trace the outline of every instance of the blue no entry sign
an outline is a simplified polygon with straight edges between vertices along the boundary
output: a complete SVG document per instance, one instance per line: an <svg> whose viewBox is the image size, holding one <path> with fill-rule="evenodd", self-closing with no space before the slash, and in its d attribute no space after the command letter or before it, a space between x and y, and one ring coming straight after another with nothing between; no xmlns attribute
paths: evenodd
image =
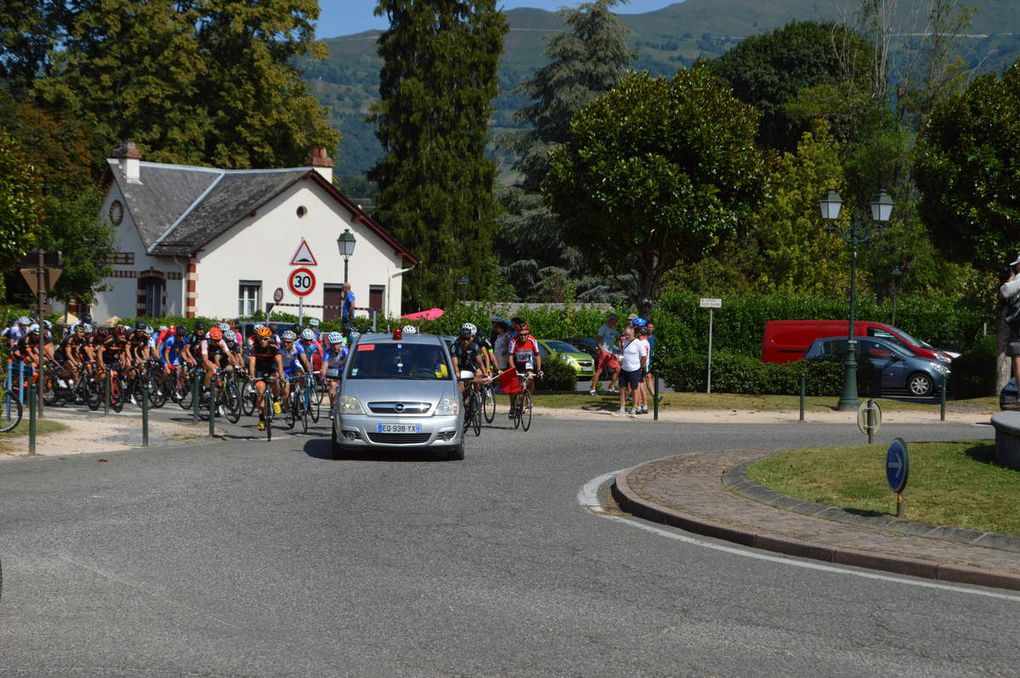
<svg viewBox="0 0 1020 678"><path fill-rule="evenodd" d="M886 465L886 474L888 483L893 492L898 494L902 492L908 481L909 461L906 442L900 438L896 438L892 442L887 452Z"/></svg>

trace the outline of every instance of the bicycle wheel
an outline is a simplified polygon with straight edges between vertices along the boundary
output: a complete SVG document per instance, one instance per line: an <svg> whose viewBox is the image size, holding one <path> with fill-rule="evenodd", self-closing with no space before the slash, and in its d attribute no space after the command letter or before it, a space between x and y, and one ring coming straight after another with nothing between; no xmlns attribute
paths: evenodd
<svg viewBox="0 0 1020 678"><path fill-rule="evenodd" d="M286 402L282 403L284 412L284 422L288 429L293 429L296 423L295 413L296 413L295 405L294 390L292 385L290 396Z"/></svg>
<svg viewBox="0 0 1020 678"><path fill-rule="evenodd" d="M251 416L254 412L257 405L257 392L252 381L247 380L241 389L242 399L242 411L245 416Z"/></svg>
<svg viewBox="0 0 1020 678"><path fill-rule="evenodd" d="M192 377L189 375L184 375L178 385L180 389L179 398L177 401L183 410L189 410L192 408L194 395L192 385Z"/></svg>
<svg viewBox="0 0 1020 678"><path fill-rule="evenodd" d="M308 408L308 413L313 423L317 423L319 421L321 413L320 411L322 399L322 392L319 388L317 381L310 395L310 405Z"/></svg>
<svg viewBox="0 0 1020 678"><path fill-rule="evenodd" d="M272 422L274 409L273 406L273 397L271 389L268 385L263 395L263 416L267 441L271 441L272 435Z"/></svg>
<svg viewBox="0 0 1020 678"><path fill-rule="evenodd" d="M472 420L471 424L476 436L480 436L483 413L482 412L483 407L481 394L479 391L475 391L472 397L473 404L472 409Z"/></svg>
<svg viewBox="0 0 1020 678"><path fill-rule="evenodd" d="M485 420L487 424L491 424L495 418L496 412L495 392L491 384L485 384L482 390L483 404L482 408Z"/></svg>
<svg viewBox="0 0 1020 678"><path fill-rule="evenodd" d="M119 376L111 380L110 401L111 408L116 412L121 412L123 408L126 389L126 385Z"/></svg>
<svg viewBox="0 0 1020 678"><path fill-rule="evenodd" d="M225 384L223 396L224 400L223 404L226 418L232 423L237 423L240 419L242 408L242 398L237 383L232 379L228 379Z"/></svg>
<svg viewBox="0 0 1020 678"><path fill-rule="evenodd" d="M318 372L317 372L314 383L314 398L316 402L316 405L321 405L325 395L328 390L324 380Z"/></svg>
<svg viewBox="0 0 1020 678"><path fill-rule="evenodd" d="M531 425L532 413L532 400L530 392L524 391L522 394L522 403L520 415L521 425L524 431L528 431Z"/></svg>
<svg viewBox="0 0 1020 678"><path fill-rule="evenodd" d="M91 411L96 411L103 402L103 388L101 382L92 376L88 376L85 386L85 400L86 404Z"/></svg>
<svg viewBox="0 0 1020 678"><path fill-rule="evenodd" d="M17 427L21 420L23 415L23 407L18 398L17 393L10 391L6 391L0 405L0 432L7 432L12 430Z"/></svg>
<svg viewBox="0 0 1020 678"><path fill-rule="evenodd" d="M300 424L302 433L307 433L309 416L307 406L306 408L304 389L292 395L295 408L294 416L296 424Z"/></svg>
<svg viewBox="0 0 1020 678"><path fill-rule="evenodd" d="M515 429L520 427L521 423L521 417L523 398L521 394L518 394L516 401L511 410L512 414L511 418Z"/></svg>

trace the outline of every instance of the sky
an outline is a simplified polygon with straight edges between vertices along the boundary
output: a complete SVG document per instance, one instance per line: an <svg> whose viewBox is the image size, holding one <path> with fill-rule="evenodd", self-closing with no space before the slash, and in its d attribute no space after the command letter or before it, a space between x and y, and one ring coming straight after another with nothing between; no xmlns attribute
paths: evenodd
<svg viewBox="0 0 1020 678"><path fill-rule="evenodd" d="M387 27L385 17L375 17L373 13L376 6L376 0L320 0L321 9L317 33L318 38L326 38L352 34L372 29L383 29ZM524 7L543 9L553 11L563 7L577 7L583 0L503 0L501 8L506 10ZM653 11L682 0L631 0L627 3L618 5L617 13L643 13Z"/></svg>

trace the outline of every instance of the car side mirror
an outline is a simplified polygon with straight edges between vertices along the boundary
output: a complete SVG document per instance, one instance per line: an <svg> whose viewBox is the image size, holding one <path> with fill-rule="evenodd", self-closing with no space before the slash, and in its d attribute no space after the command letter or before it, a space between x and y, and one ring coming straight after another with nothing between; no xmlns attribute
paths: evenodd
<svg viewBox="0 0 1020 678"><path fill-rule="evenodd" d="M892 353L889 357L889 361L892 362L896 362L901 360L901 359L900 355L896 353Z"/></svg>

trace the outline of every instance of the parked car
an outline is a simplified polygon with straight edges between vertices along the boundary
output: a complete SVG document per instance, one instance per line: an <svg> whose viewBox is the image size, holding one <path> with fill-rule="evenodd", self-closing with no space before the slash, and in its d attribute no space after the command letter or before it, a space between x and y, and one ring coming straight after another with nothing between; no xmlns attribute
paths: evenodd
<svg viewBox="0 0 1020 678"><path fill-rule="evenodd" d="M762 361L768 363L792 362L799 359L815 339L848 335L849 320L803 320L793 321L779 320L766 322L762 343ZM896 343L917 357L950 363L953 357L946 351L933 348L914 338L902 330L883 323L859 320L854 323L854 335L861 337L874 337Z"/></svg>
<svg viewBox="0 0 1020 678"><path fill-rule="evenodd" d="M599 352L598 346L596 341L594 338L586 337L573 337L563 340L565 341L574 347L590 355L592 358L597 360Z"/></svg>
<svg viewBox="0 0 1020 678"><path fill-rule="evenodd" d="M858 357L867 357L873 368L877 387L880 394L903 394L921 397L930 396L941 391L946 378L950 373L949 367L943 362L914 355L897 343L883 339L873 338L861 338L856 341ZM830 337L814 340L804 355L805 359L827 359L839 361L846 360L847 337Z"/></svg>
<svg viewBox="0 0 1020 678"><path fill-rule="evenodd" d="M589 377L594 373L594 359L587 353L579 350L568 342L560 340L539 340L539 352L543 361L552 360L561 360L574 368L578 376Z"/></svg>
<svg viewBox="0 0 1020 678"><path fill-rule="evenodd" d="M332 435L332 452L334 459L353 452L370 452L390 448L443 451L451 461L464 458L463 417L459 390L449 353L443 338L426 334L403 335L400 339L393 335L373 333L362 335L351 348L333 410Z"/></svg>

